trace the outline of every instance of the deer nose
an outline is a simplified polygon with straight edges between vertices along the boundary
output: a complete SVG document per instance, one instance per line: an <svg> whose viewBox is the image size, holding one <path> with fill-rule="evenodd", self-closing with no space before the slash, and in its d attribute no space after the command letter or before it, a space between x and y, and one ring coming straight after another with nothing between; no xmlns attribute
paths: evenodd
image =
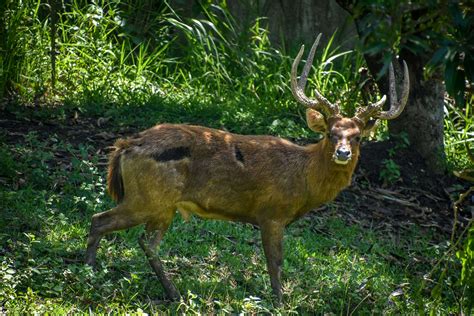
<svg viewBox="0 0 474 316"><path fill-rule="evenodd" d="M349 149L345 148L338 148L336 151L336 153L337 159L342 160L348 160L351 156L351 151Z"/></svg>

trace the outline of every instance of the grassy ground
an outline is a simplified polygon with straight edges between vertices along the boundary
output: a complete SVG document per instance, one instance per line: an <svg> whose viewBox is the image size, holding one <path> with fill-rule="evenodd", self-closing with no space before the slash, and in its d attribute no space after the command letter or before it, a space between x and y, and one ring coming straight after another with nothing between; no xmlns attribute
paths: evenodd
<svg viewBox="0 0 474 316"><path fill-rule="evenodd" d="M114 205L104 191L107 147L120 135L127 135L160 122L178 122L200 124L246 134L271 134L299 140L315 138L305 126L303 109L293 100L288 88L292 54L273 49L261 20L256 20L246 29L239 29L224 7L209 4L201 6L200 19L183 18L169 7L148 8L150 1L67 1L58 19L56 74L54 91L51 76L49 7L39 0L24 0L21 4L13 1L5 2L5 32L2 37L0 88L16 98L0 104L0 205L0 313L154 313L240 313L365 314L462 313L470 297L459 281L461 268L449 236L402 219L408 229L385 229L369 220L347 220L356 210L354 199L336 203L291 225L286 232L284 272L285 304L277 309L273 304L258 231L250 225L193 219L187 224L178 215L163 242L160 250L167 269L183 295L181 302L167 302L137 243L142 227L114 234L103 240L98 255L99 267L96 272L82 263L90 218L95 213L106 210ZM328 44L318 50L309 84L314 85L332 102L339 100L345 113L350 114L364 101L360 92L363 81L358 70L363 64L363 56L353 51L340 52L326 33ZM456 168L466 167L468 162L464 143L473 139L472 98L464 109L453 108L447 101L446 140L448 162ZM400 181L399 165L387 164L385 177ZM376 184L366 180L358 192L366 192ZM388 205L381 205L386 215L396 211ZM42 104L53 104L55 109L43 108Z"/></svg>
<svg viewBox="0 0 474 316"><path fill-rule="evenodd" d="M459 312L466 299L463 288L458 285L460 266L449 247L448 236L444 238L416 225L403 233L370 227L366 221L349 225L339 214L351 212L351 203L334 204L291 225L286 231L283 282L285 290L285 304L277 309L273 304L258 230L249 225L216 221L206 221L196 218L187 223L177 215L159 250L167 269L184 297L180 302L166 302L162 288L149 267L137 242L141 227L114 234L102 241L98 256L99 267L96 272L82 263L91 214L109 209L113 204L105 193L105 178L106 146L122 128L106 123L87 117L53 122L30 114L30 131L18 127L27 114L21 113L17 127L2 130L0 199L2 203L2 216L0 220L1 266L0 307L10 313L38 312L65 313L90 312L99 313L120 312L213 313L238 312L327 313L348 314L357 313L396 314L430 310L439 313ZM68 133L60 132L63 125L69 125ZM125 121L134 119L134 112L130 112ZM139 120L132 126L140 126ZM144 111L157 110L152 107ZM434 267L441 263L441 269Z"/></svg>

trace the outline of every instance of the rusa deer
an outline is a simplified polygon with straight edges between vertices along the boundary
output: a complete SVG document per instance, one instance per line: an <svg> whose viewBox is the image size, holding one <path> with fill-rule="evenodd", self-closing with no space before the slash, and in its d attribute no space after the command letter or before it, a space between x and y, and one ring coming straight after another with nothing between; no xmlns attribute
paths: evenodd
<svg viewBox="0 0 474 316"><path fill-rule="evenodd" d="M93 215L86 253L86 263L95 265L97 247L104 234L142 224L146 224L144 237L139 242L170 298L176 298L180 295L164 273L158 258L150 249L156 249L177 211L187 220L192 213L204 218L246 222L259 226L272 289L279 303L283 297L280 279L282 259L282 242L284 229L287 225L311 210L334 199L339 192L349 185L358 160L360 139L373 125L373 121L380 119L388 120L396 118L403 110L408 98L409 80L407 67L404 62L404 80L401 100L397 98L393 68L389 67L390 97L390 109L386 112L381 110L386 98L360 109L353 118L342 117L337 104L332 104L315 89L315 99L306 97L304 90L321 33L313 44L299 81L297 81L297 68L304 50L302 46L291 68L291 89L295 99L307 107L306 117L309 128L326 136L320 142L303 147L277 137L267 136L245 136L200 126L163 124L141 132L138 136L127 139L119 139L115 144L115 151L111 153L108 170L108 191L118 205L111 210Z"/></svg>

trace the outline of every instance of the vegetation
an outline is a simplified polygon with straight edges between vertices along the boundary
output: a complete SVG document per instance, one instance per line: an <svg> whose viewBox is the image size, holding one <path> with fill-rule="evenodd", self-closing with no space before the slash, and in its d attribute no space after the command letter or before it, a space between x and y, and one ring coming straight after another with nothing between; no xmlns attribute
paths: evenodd
<svg viewBox="0 0 474 316"><path fill-rule="evenodd" d="M274 311L258 230L250 225L193 219L187 224L178 215L159 249L178 288L187 290L181 303L153 302L164 297L163 291L150 269L137 243L142 227L115 234L103 241L99 252L97 272L82 263L90 215L111 207L112 203L105 193L105 175L95 148L86 145L74 146L53 134L41 141L39 134L29 133L25 144L2 145L1 166L3 183L1 192L2 210L0 240L2 245L0 276L0 300L4 310L13 313L49 312L72 313L83 311L106 312L140 311L153 312L163 311L192 313L225 312L257 312ZM345 225L342 220L334 216L338 211L330 208L326 214L304 218L289 227L285 240L284 286L287 301L280 311L307 313L314 311L341 313L361 312L404 313L416 311L419 307L444 313L460 311L455 299L465 301L462 290L455 282L459 278L460 266L453 255L443 258L450 245L444 241L433 242L432 235L414 229L397 242L391 234L354 225ZM441 269L431 270L437 261L450 268L449 276L437 283ZM439 298L429 296L436 283L442 285Z"/></svg>
<svg viewBox="0 0 474 316"><path fill-rule="evenodd" d="M455 104L460 112L470 113L472 104L472 84L474 80L474 61L472 44L473 40L474 20L471 6L465 1L422 0L415 3L411 1L367 1L363 0L355 1L335 0L348 11L354 20L360 40L360 45L369 69L376 79L382 93L388 94L387 69L391 61L398 68L397 58L407 62L411 75L411 89L417 92L410 95L409 102L412 106L411 111L405 111L400 120L392 121L389 125L389 133L394 134L407 133L412 148L420 153L430 171L440 174L446 171L446 158L443 125L446 92L451 96L450 105ZM456 152L465 154L465 150L457 145ZM463 134L470 131L469 124Z"/></svg>
<svg viewBox="0 0 474 316"><path fill-rule="evenodd" d="M41 0L7 1L0 3L0 96L8 101L1 105L17 116L52 124L69 125L86 117L113 133L125 133L152 126L158 122L180 122L200 124L246 134L272 134L294 139L315 138L305 126L303 113L289 93L289 70L293 54L276 50L270 44L263 20L259 19L246 29L238 27L224 5L202 4L199 9L201 18L186 18L164 2L149 9L149 1L70 1L58 6L57 34L51 33L50 7ZM137 244L142 227L121 232L103 241L99 253L99 270L94 271L82 263L90 215L110 208L112 203L105 193L104 152L97 142L74 142L59 134L26 133L23 141L7 142L8 131L0 131L0 312L18 313L135 312L274 312L258 232L249 225L194 219L186 224L178 217L167 234L160 251L179 289L188 289L181 302L151 301L163 298L163 291L151 272ZM435 239L416 228L398 241L383 232L357 225L347 226L335 216L317 218L307 217L290 226L285 241L284 285L287 302L278 311L306 313L412 313L419 311L458 313L468 306L468 283L461 283L461 263L452 250L452 243ZM342 51L330 41L319 51L311 80L333 102L340 99L344 112L353 113L363 99L359 88L363 83L357 70L364 64L359 52ZM471 97L462 108L456 106L447 98L445 124L446 153L452 169L469 167L463 143L474 138ZM51 39L56 37L55 76L51 76ZM398 165L386 164L387 181L395 180ZM465 266L472 263L472 237L464 257ZM338 213L330 204L328 215ZM386 137L383 126L377 138Z"/></svg>

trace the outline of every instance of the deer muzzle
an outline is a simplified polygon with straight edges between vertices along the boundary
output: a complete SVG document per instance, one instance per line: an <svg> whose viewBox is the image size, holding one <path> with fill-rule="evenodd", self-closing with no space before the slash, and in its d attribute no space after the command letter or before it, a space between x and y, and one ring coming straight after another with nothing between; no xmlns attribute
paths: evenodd
<svg viewBox="0 0 474 316"><path fill-rule="evenodd" d="M335 163L344 165L348 163L351 159L352 155L350 148L344 146L340 146L342 147L337 148L333 156L333 159Z"/></svg>

